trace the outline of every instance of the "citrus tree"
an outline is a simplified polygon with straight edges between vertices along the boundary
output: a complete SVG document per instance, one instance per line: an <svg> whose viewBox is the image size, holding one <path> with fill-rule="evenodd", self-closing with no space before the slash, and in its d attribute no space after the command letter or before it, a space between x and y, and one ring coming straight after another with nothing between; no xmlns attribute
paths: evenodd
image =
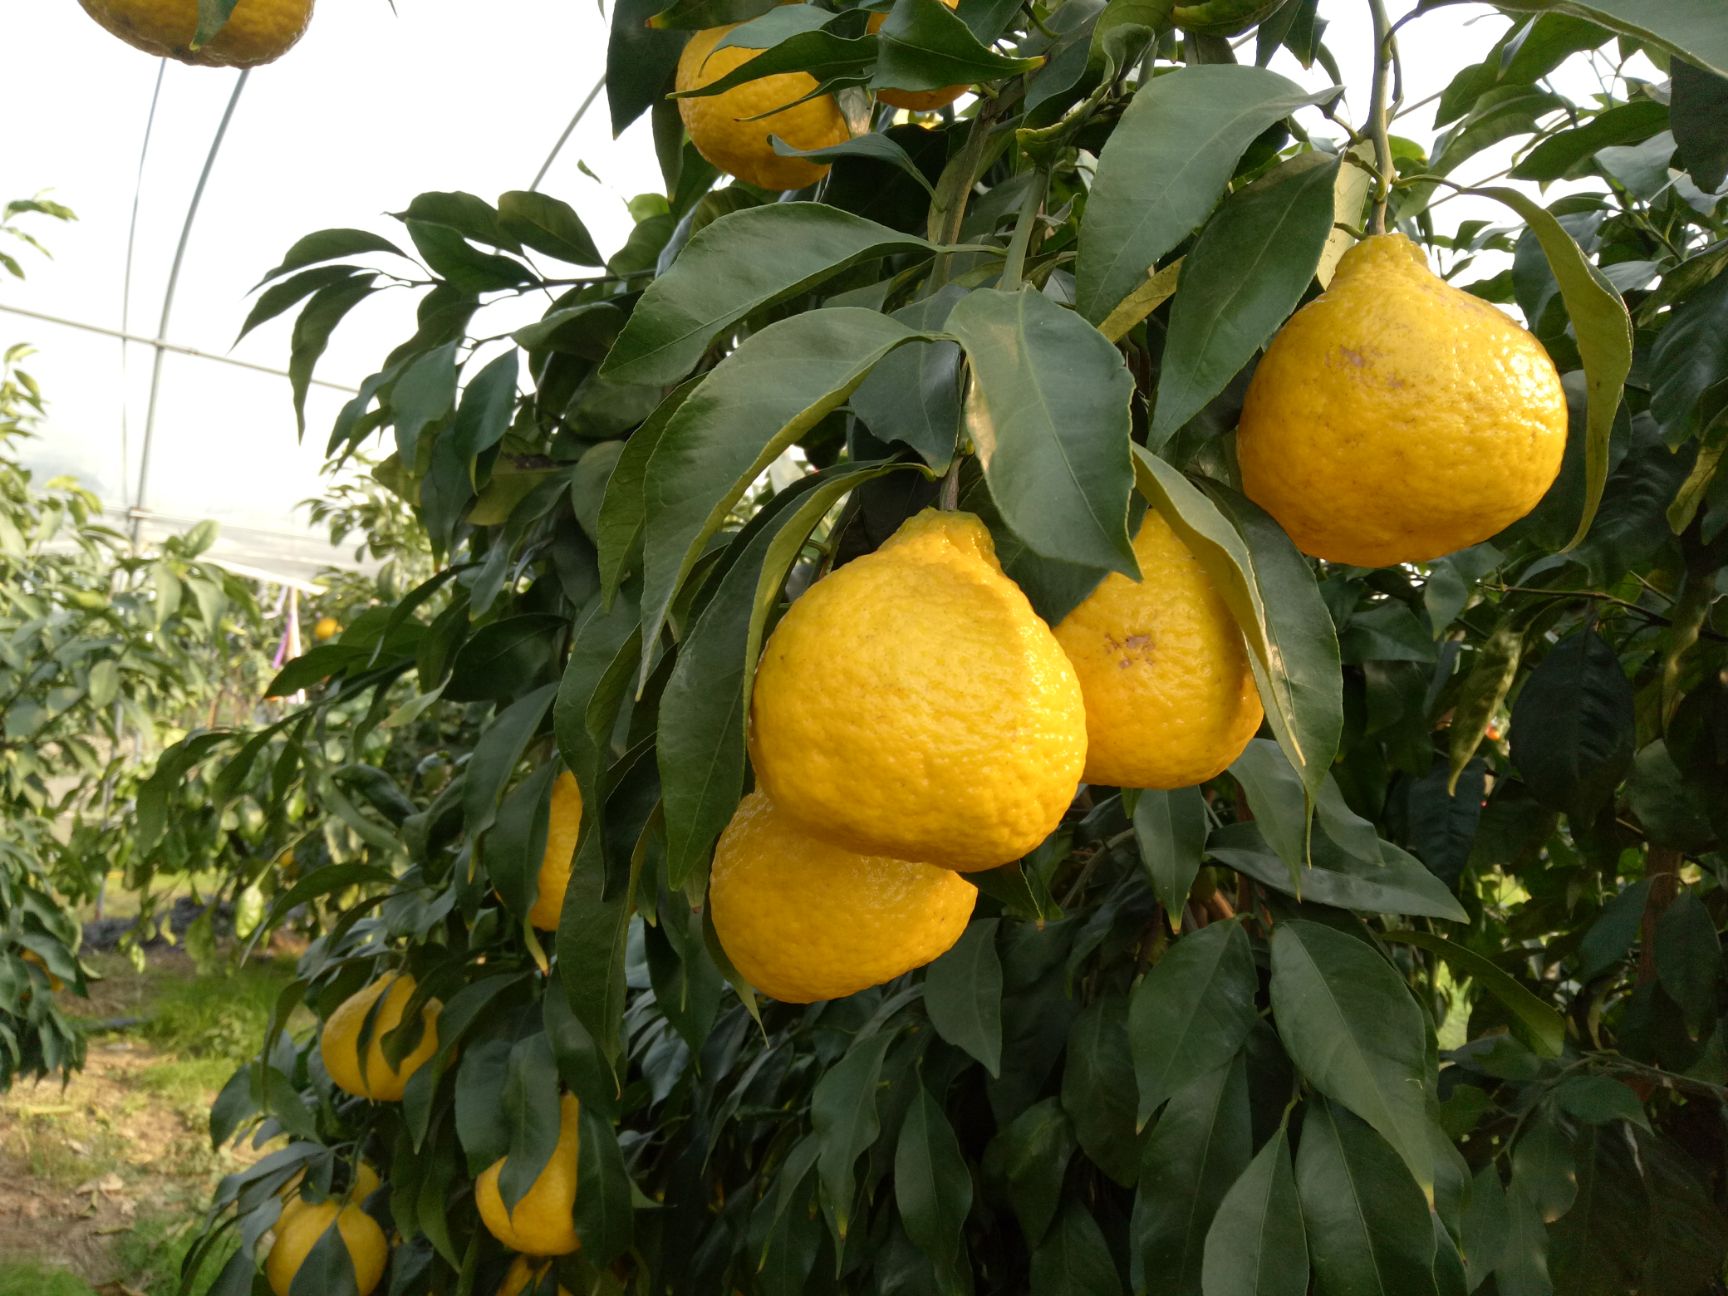
<svg viewBox="0 0 1728 1296"><path fill-rule="evenodd" d="M224 793L257 776L374 849L279 881L271 914L327 909L257 1058L220 1095L211 1130L269 1150L221 1188L186 1274L224 1293L901 1292L1698 1296L1723 1289L1722 871L1728 785L1727 244L1719 195L1728 167L1728 26L1688 0L1509 2L1436 102L1401 110L1399 56L1441 6L1361 12L1377 56L1345 81L1312 0L969 0L847 7L751 0L623 0L614 13L607 82L614 127L651 113L666 193L636 198L626 246L603 258L574 209L545 194L421 193L393 237L347 228L309 234L267 278L247 327L291 312L295 402L341 319L386 287L421 292L417 329L378 364L328 433L333 454L383 438L378 479L418 510L439 570L287 667L272 689L310 700L270 730L200 733L172 752L139 802L147 839L188 779ZM363 743L442 715L441 778L421 787L368 770ZM1562 67L1595 72L1587 99L1562 94Z"/></svg>

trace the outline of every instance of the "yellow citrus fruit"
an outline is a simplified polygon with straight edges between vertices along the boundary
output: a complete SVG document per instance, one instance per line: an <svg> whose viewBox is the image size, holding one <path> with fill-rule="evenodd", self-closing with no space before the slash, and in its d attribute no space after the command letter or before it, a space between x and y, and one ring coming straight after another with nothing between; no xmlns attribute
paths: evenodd
<svg viewBox="0 0 1728 1296"><path fill-rule="evenodd" d="M987 528L971 514L926 510L903 525L881 548L836 570L795 601L764 649L755 683L750 742L757 778L782 813L808 832L856 852L972 870L1002 865L1032 850L1056 827L1075 794L1086 756L1085 712L1078 679L1052 633L998 564Z"/></svg>
<svg viewBox="0 0 1728 1296"><path fill-rule="evenodd" d="M1533 509L1558 474L1567 434L1567 407L1556 368L1539 342L1497 308L1445 283L1430 271L1422 251L1400 234L1372 236L1347 251L1327 292L1297 312L1273 340L1251 382L1239 426L1237 446L1245 492L1276 518L1303 552L1336 562L1372 567L1431 559L1486 540Z"/></svg>
<svg viewBox="0 0 1728 1296"><path fill-rule="evenodd" d="M265 1266L268 1282L276 1296L291 1296L292 1283L315 1245L334 1221L351 1260L359 1296L370 1296L382 1279L388 1257L388 1243L380 1226L358 1205L341 1206L332 1201L313 1206L309 1205L279 1220Z"/></svg>
<svg viewBox="0 0 1728 1296"><path fill-rule="evenodd" d="M316 623L313 630L314 638L319 641L326 641L333 638L341 632L342 626L334 617L326 616L319 619Z"/></svg>
<svg viewBox="0 0 1728 1296"><path fill-rule="evenodd" d="M400 1101L410 1077L438 1052L437 1021L442 1005L436 1000L429 1000L424 1012L425 1027L413 1051L402 1058L399 1069L389 1066L381 1041L401 1023L403 1013L416 988L412 976L391 974L380 978L343 1002L326 1021L320 1039L320 1054L335 1085L349 1093L379 1101ZM370 1014L372 1023L364 1063L359 1054L360 1032ZM372 1006L383 995L383 1001L374 1015Z"/></svg>
<svg viewBox="0 0 1728 1296"><path fill-rule="evenodd" d="M952 947L964 931L975 904L978 890L957 873L934 865L857 853L809 836L787 818L765 794L756 791L745 798L717 844L711 878L710 905L716 932L729 958L744 978L764 994L788 1003L806 1003L843 997L927 964Z"/></svg>
<svg viewBox="0 0 1728 1296"><path fill-rule="evenodd" d="M533 927L543 930L556 930L570 879L572 862L580 828L582 800L578 784L572 774L567 771L561 773L554 783L551 799L546 845L538 877L537 895L529 916Z"/></svg>
<svg viewBox="0 0 1728 1296"><path fill-rule="evenodd" d="M303 1210L311 1208L313 1204L298 1195L298 1190L305 1177L305 1171L301 1170L289 1179L276 1194L285 1201L274 1230L280 1233L294 1215ZM375 1169L362 1161L355 1172L353 1185L350 1192L334 1194L339 1198L343 1198L356 1205L363 1204L381 1185L381 1180Z"/></svg>
<svg viewBox="0 0 1728 1296"><path fill-rule="evenodd" d="M1149 510L1133 543L1143 577L1140 582L1112 573L1054 629L1077 673L1086 702L1088 743L1085 780L1116 787L1182 788L1213 778L1237 758L1264 718L1243 640L1232 615L1195 556L1160 515Z"/></svg>
<svg viewBox="0 0 1728 1296"><path fill-rule="evenodd" d="M968 85L960 84L927 91L912 91L892 89L878 89L874 95L879 101L892 107L923 112L936 111L952 103L967 91ZM867 29L870 34L877 33L885 23L887 14L873 14L868 21ZM941 0L947 7L954 10L957 6L958 0Z"/></svg>
<svg viewBox="0 0 1728 1296"><path fill-rule="evenodd" d="M544 1277L547 1266L537 1266L526 1256L518 1256L510 1267L497 1291L496 1296L541 1296L540 1280ZM563 1286L556 1287L557 1296L572 1296Z"/></svg>
<svg viewBox="0 0 1728 1296"><path fill-rule="evenodd" d="M314 0L238 0L230 17L214 40L197 50L191 48L198 22L199 0L80 0L87 12L105 28L133 46L160 57L170 57L189 64L246 67L269 63L282 55L301 38L311 18Z"/></svg>
<svg viewBox="0 0 1728 1296"><path fill-rule="evenodd" d="M833 146L850 138L849 127L834 97L826 94L806 99L819 84L807 73L785 73L748 82L716 95L676 100L691 142L712 165L744 181L771 190L801 189L819 181L830 166L799 158L781 157L774 152L768 138L775 135L794 148L808 150ZM723 76L762 52L756 49L734 46L714 49L735 24L696 31L687 41L677 67L675 83L678 92L698 88Z"/></svg>
<svg viewBox="0 0 1728 1296"><path fill-rule="evenodd" d="M580 1105L574 1096L566 1094L561 1099L559 1136L550 1160L511 1212L506 1210L498 1185L505 1159L499 1160L482 1173L476 1184L476 1199L483 1222L492 1235L511 1249L532 1256L557 1256L576 1251L581 1243L574 1229L572 1213L577 1187Z"/></svg>

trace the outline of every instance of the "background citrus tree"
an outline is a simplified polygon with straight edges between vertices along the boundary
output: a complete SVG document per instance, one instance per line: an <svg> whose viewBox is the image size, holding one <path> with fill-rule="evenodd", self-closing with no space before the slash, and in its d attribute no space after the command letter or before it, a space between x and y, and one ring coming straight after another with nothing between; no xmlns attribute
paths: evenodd
<svg viewBox="0 0 1728 1296"><path fill-rule="evenodd" d="M1728 27L1687 0L1514 2L1437 101L1428 145L1394 133L1398 41L1420 40L1426 4L1393 28L1377 2L1368 123L1343 122L1316 4L895 0L878 31L860 9L738 0L618 5L607 82L615 127L653 113L667 192L636 198L630 242L603 259L573 209L543 194L422 193L400 214L405 240L348 228L309 234L267 279L249 326L292 311L296 400L340 319L386 285L422 289L417 330L381 362L328 434L333 454L384 436L378 479L418 510L439 570L289 666L272 691L312 697L270 729L200 733L169 754L138 803L145 850L159 842L190 779L221 799L262 778L271 822L338 822L368 850L274 879L272 921L316 902L329 916L258 1055L217 1102L212 1136L288 1141L222 1187L188 1277L238 1235L216 1291L349 1292L377 1281L388 1236L388 1291L757 1292L1649 1293L1720 1292L1725 1253L1720 875L1728 788L1728 531L1725 181ZM1202 566L1244 639L1267 724L1222 776L1174 791L1084 786L1057 830L1022 860L971 876L982 896L958 944L922 972L809 1008L759 1000L726 959L705 900L713 846L751 783L745 725L757 653L791 597L878 545L933 501L983 517L1007 572L1053 625L1129 557L1141 511L1161 517ZM1309 560L1240 490L1234 431L1260 350L1366 229L1383 222L1418 239L1447 278L1522 315L1561 373L1572 424L1558 480L1530 515L1459 553L1371 569ZM706 92L802 73L848 125L801 163L799 200L716 178L667 96L688 31L745 21L713 45L754 50ZM280 1025L301 1001L327 1020L360 989L406 973L413 985L330 1028L410 1078L385 1102ZM510 1202L572 1180L575 1250L543 1270L518 1263L476 1201ZM584 807L556 933L530 923L560 770L573 774ZM1467 161L1511 141L1515 186L1475 186L1477 216L1449 223ZM868 95L936 92L974 85L962 107L908 120ZM430 721L441 737L409 780L375 758ZM1548 77L1575 56L1599 73L1601 93L1570 102ZM296 1240L266 1278L253 1253L270 1231ZM1285 50L1304 83L1266 69ZM551 299L525 327L517 301Z"/></svg>

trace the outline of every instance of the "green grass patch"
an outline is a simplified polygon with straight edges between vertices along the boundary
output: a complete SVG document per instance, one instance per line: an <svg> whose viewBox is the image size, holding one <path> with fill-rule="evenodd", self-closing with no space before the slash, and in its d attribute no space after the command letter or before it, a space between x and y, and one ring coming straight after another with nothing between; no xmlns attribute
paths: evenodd
<svg viewBox="0 0 1728 1296"><path fill-rule="evenodd" d="M0 1261L0 1296L92 1296L92 1289L78 1277L63 1270L46 1268L29 1262L21 1263Z"/></svg>
<svg viewBox="0 0 1728 1296"><path fill-rule="evenodd" d="M255 962L206 977L165 979L158 986L143 1034L153 1045L181 1060L219 1060L231 1067L254 1056L261 1042L273 1006L283 986L293 978L292 967L284 962ZM225 1072L215 1087L228 1077Z"/></svg>

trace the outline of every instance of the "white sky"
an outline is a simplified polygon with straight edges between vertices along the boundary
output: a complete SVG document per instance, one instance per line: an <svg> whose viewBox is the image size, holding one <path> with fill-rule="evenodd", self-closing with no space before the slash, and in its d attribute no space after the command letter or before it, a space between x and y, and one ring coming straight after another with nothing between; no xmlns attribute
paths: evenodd
<svg viewBox="0 0 1728 1296"><path fill-rule="evenodd" d="M323 0L304 40L279 62L253 72L203 200L166 335L172 343L226 353L248 309L247 291L299 235L328 226L363 226L403 241L401 227L385 215L424 189L465 189L488 198L529 184L604 64L606 19L591 0L396 0ZM37 227L56 259L28 258L26 282L0 277L0 302L110 327L120 326L127 235L141 141L159 63L102 31L72 0L14 0L0 7L0 201L47 189L81 215L77 225ZM307 444L297 447L287 380L171 353L165 360L147 505L186 523L203 516L290 534L307 532L296 503L318 491L322 444L343 395L316 386L308 403ZM53 406L37 459L45 469L76 472L114 504L135 475L152 359L150 348L130 346L123 384L119 342L0 312L0 346L27 339L41 350L30 363ZM192 190L237 73L169 64L142 186L130 329L154 337L171 259ZM542 188L574 204L605 252L620 246L630 227L623 200L661 186L645 118L615 142L602 96L565 147ZM1475 4L1440 10L1405 31L1406 103L1434 93L1502 31L1506 21ZM319 367L319 377L353 385L412 327L413 297L387 292L350 315ZM1365 0L1322 0L1328 40L1353 91L1347 117L1362 118L1371 47ZM231 355L285 369L290 322L282 319L255 331ZM1400 123L1399 132L1428 137L1431 109ZM1326 76L1279 63L1280 69L1316 87ZM122 466L122 404L130 427L130 459Z"/></svg>

